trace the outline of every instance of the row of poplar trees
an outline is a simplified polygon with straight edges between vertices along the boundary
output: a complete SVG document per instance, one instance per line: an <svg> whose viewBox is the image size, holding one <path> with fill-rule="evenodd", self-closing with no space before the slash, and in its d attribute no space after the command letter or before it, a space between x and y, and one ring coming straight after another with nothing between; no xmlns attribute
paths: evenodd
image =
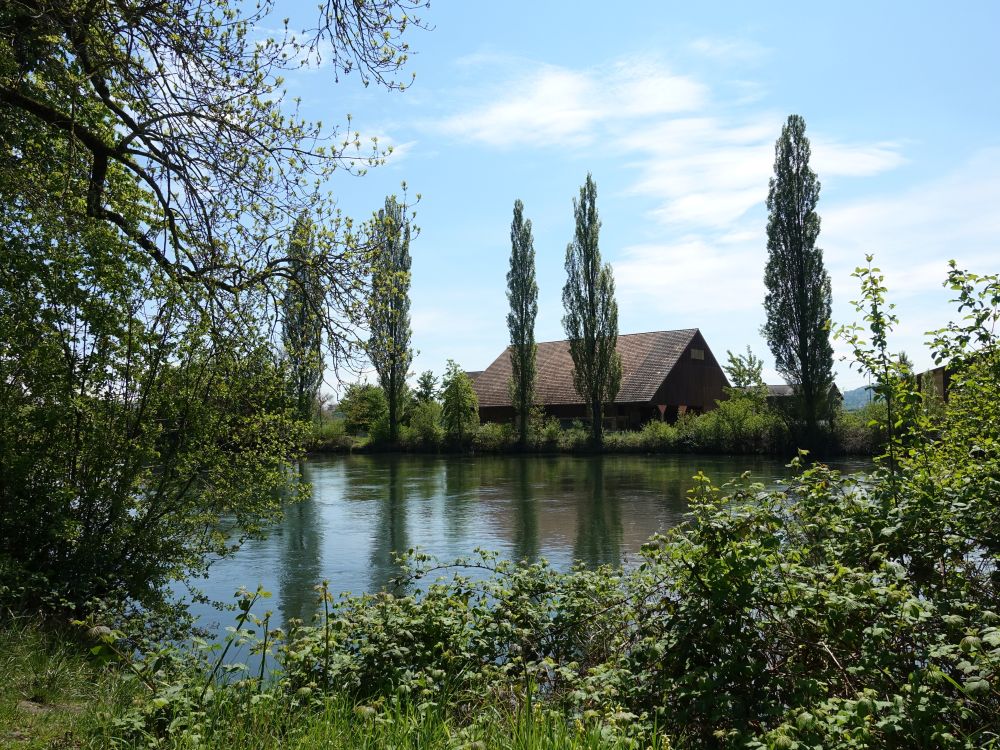
<svg viewBox="0 0 1000 750"><path fill-rule="evenodd" d="M573 363L573 381L576 391L591 410L591 440L596 448L603 444L603 405L615 399L620 387L622 371L621 358L617 351L618 315L613 274L610 264L602 264L599 246L600 222L596 205L596 185L589 173L574 202L575 228L573 241L567 246L565 264L567 278L562 293L565 313L562 320ZM530 417L535 400L537 346L534 337L538 290L535 275L535 256L530 221L523 218L523 203L518 199L515 203L511 232L511 253L507 295L510 307L507 320L510 337L511 376L509 388L516 419L519 441L523 447L528 442Z"/></svg>
<svg viewBox="0 0 1000 750"><path fill-rule="evenodd" d="M767 318L762 330L782 377L795 388L806 445L817 443L820 422L830 417L833 379L833 350L830 342L831 286L817 243L821 222L816 210L821 184L809 165L811 150L802 116L790 115L775 146L774 174L769 183L765 312ZM622 380L621 358L617 351L618 313L612 268L601 260L599 245L600 222L596 204L596 185L589 173L574 202L575 233L566 250L565 265L567 277L562 293L565 313L562 320L572 358L574 387L591 412L592 443L599 448L603 442L603 406L616 398ZM368 306L370 335L368 352L388 401L390 442L397 443L399 415L412 356L409 308L410 259L410 229L405 206L390 196L375 222L371 293ZM537 368L534 332L538 296L531 220L525 219L523 203L517 199L513 212L508 288L511 377L508 385L521 446L528 443L531 412L535 404ZM307 415L323 372L318 350L321 333L312 310L318 293L307 274L291 279L298 293L285 298L285 350L300 353L292 371L300 413ZM302 218L291 234L290 253L303 261L296 268L308 268L312 250L311 227Z"/></svg>
<svg viewBox="0 0 1000 750"><path fill-rule="evenodd" d="M765 270L765 325L761 328L782 377L794 388L805 444L811 447L819 441L819 425L832 414L833 350L830 342L831 284L817 240L821 222L816 210L821 183L809 165L811 150L802 116L790 115L775 146L774 175L769 182L767 238L768 259ZM573 381L577 392L590 409L593 444L602 445L603 404L614 401L620 387L622 372L621 358L617 352L618 316L611 266L602 263L598 243L600 223L596 206L596 187L589 173L574 204L575 235L566 252L567 280L563 289L564 316L563 323L573 362ZM510 311L508 315L512 372L509 387L521 445L527 442L531 409L534 405L537 349L534 336L538 289L535 276L531 221L523 219L523 204L516 200L511 231L510 269L507 276Z"/></svg>

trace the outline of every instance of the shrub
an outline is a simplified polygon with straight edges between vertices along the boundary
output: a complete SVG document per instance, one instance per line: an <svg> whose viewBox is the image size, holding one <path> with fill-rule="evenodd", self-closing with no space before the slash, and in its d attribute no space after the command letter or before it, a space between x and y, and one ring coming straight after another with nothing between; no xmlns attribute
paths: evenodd
<svg viewBox="0 0 1000 750"><path fill-rule="evenodd" d="M347 435L344 419L323 419L322 421L312 424L312 428L306 443L306 450L310 452L328 452L349 451L353 446L354 442L352 438Z"/></svg>
<svg viewBox="0 0 1000 750"><path fill-rule="evenodd" d="M487 423L480 425L472 439L472 445L476 450L486 452L498 452L511 449L516 445L517 441L516 431L511 424Z"/></svg>
<svg viewBox="0 0 1000 750"><path fill-rule="evenodd" d="M675 448L679 439L679 433L676 427L665 422L651 421L644 425L640 433L640 442L643 449L650 452L669 452Z"/></svg>
<svg viewBox="0 0 1000 750"><path fill-rule="evenodd" d="M377 429L378 423L382 420L388 425L388 403L383 389L378 386L363 383L348 385L338 407L344 417L346 431L351 435L370 434Z"/></svg>
<svg viewBox="0 0 1000 750"><path fill-rule="evenodd" d="M441 415L442 409L440 403L431 400L417 403L410 409L409 424L401 434L401 440L405 448L416 450L436 451L440 449L444 439L444 429L441 423Z"/></svg>
<svg viewBox="0 0 1000 750"><path fill-rule="evenodd" d="M875 455L884 449L885 441L884 425L887 418L886 403L879 401L874 401L857 410L841 411L835 418L833 424L834 440L838 451L846 454Z"/></svg>

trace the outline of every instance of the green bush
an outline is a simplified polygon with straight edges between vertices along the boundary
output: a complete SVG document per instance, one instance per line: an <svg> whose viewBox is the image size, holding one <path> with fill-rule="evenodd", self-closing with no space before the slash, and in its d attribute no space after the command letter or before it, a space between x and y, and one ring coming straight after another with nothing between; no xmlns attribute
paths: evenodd
<svg viewBox="0 0 1000 750"><path fill-rule="evenodd" d="M442 405L435 401L426 401L413 404L409 414L409 423L401 433L401 441L404 447L410 450L418 450L435 452L439 450L444 440L445 435L441 420Z"/></svg>
<svg viewBox="0 0 1000 750"><path fill-rule="evenodd" d="M581 421L575 420L570 427L561 431L558 441L558 447L560 451L574 452L586 450L590 447L590 442L591 438L589 430L587 430Z"/></svg>
<svg viewBox="0 0 1000 750"><path fill-rule="evenodd" d="M517 443L517 435L513 425L487 422L479 426L472 439L472 445L475 450L485 452L499 452L513 449Z"/></svg>
<svg viewBox="0 0 1000 750"><path fill-rule="evenodd" d="M540 409L535 409L532 414L530 444L538 450L554 450L558 448L562 432L559 421L553 417L544 418Z"/></svg>
<svg viewBox="0 0 1000 750"><path fill-rule="evenodd" d="M322 419L321 421L313 423L306 444L306 450L310 452L331 452L350 451L354 444L353 439L347 434L345 419Z"/></svg>
<svg viewBox="0 0 1000 750"><path fill-rule="evenodd" d="M869 455L877 455L885 446L885 432L884 427L887 417L886 403L879 401L873 401L859 410L842 411L835 417L833 425L834 438L839 451L846 454Z"/></svg>
<svg viewBox="0 0 1000 750"><path fill-rule="evenodd" d="M375 384L348 384L337 408L343 413L347 433L353 435L366 434L370 436L379 429L379 423L384 422L383 430L387 432L388 420L388 403L383 389Z"/></svg>

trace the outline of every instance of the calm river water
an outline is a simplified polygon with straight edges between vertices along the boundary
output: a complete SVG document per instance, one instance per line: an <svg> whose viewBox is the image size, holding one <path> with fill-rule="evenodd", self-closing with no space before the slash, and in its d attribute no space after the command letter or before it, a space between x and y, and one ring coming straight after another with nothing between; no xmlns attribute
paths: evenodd
<svg viewBox="0 0 1000 750"><path fill-rule="evenodd" d="M196 582L210 599L227 602L241 585L253 590L260 583L274 595L262 608L272 609L283 627L289 618L309 619L315 609L315 586L326 578L334 591L368 592L381 589L398 573L392 554L415 546L444 560L469 555L478 547L494 550L513 560L545 558L557 567L566 568L576 559L590 566L619 563L636 553L649 536L677 524L687 509L686 492L692 485L691 477L700 469L719 484L748 470L756 480L773 483L788 475L784 462L766 457L677 456L531 457L472 457L346 456L310 458L304 465L305 478L312 484L312 498L286 506L284 519L262 540L247 543L234 557L215 562L207 580ZM191 607L203 626L211 628L232 623L232 616L203 604ZM834 464L846 471L866 469L868 461Z"/></svg>

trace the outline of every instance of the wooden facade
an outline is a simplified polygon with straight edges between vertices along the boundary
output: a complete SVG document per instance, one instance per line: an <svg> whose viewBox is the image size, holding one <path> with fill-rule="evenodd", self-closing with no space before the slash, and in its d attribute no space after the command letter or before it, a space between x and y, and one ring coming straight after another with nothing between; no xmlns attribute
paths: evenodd
<svg viewBox="0 0 1000 750"><path fill-rule="evenodd" d="M619 335L617 349L622 358L623 372L621 388L613 403L605 405L606 427L610 429L635 429L652 420L674 421L685 412L701 413L715 408L717 401L725 398L724 387L729 385L724 373L698 329L679 330ZM538 343L537 359L536 401L547 415L566 423L576 420L588 421L589 409L575 390L572 380L573 365L567 341ZM510 350L507 349L473 381L480 406L481 422L511 422L514 417L508 387L511 374Z"/></svg>

